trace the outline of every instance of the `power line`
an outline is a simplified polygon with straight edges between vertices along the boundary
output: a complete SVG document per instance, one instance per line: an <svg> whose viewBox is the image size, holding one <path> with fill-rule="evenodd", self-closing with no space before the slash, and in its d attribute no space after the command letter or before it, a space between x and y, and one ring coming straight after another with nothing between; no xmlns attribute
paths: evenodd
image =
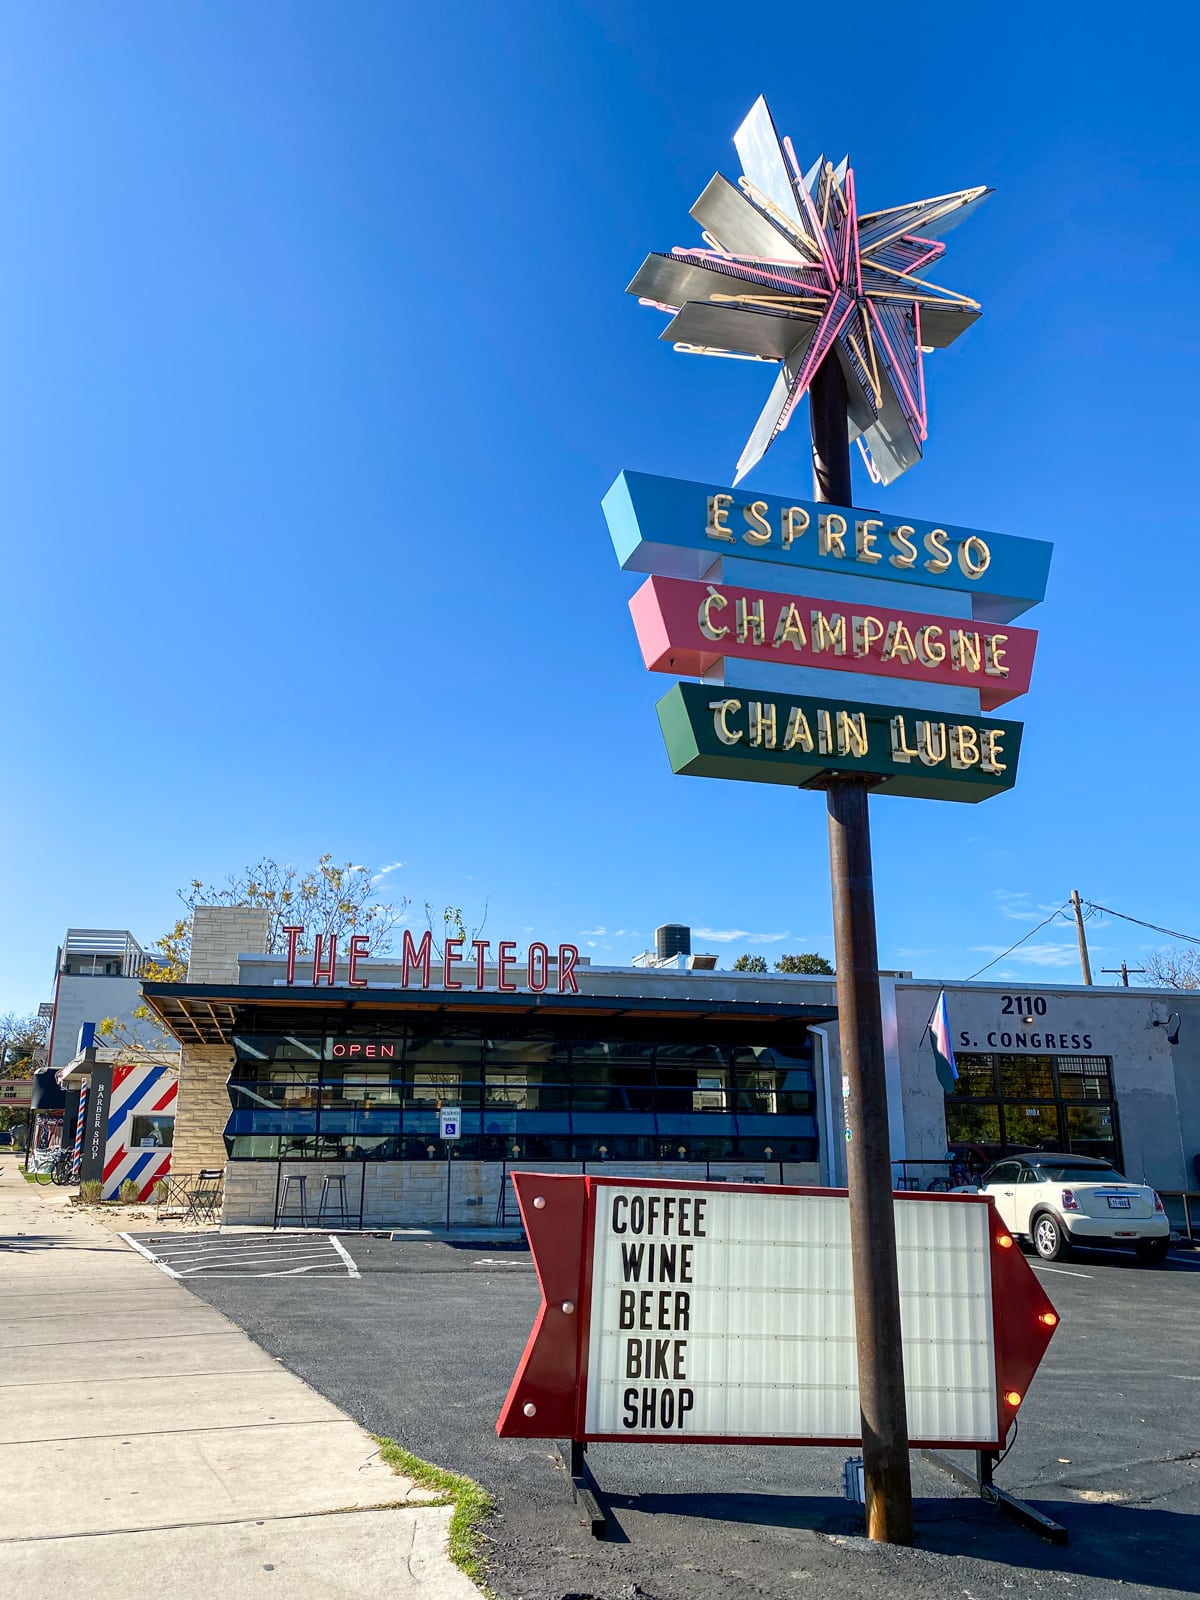
<svg viewBox="0 0 1200 1600"><path fill-rule="evenodd" d="M1121 919L1180 941L1200 945L1200 936L1183 933L1118 912L1091 902L1085 902L1092 911Z"/></svg>
<svg viewBox="0 0 1200 1600"><path fill-rule="evenodd" d="M1066 911L1068 902L1063 904L1036 926L1030 930L1011 946L962 981L967 982L973 981L978 976L1003 960L1058 916Z"/></svg>

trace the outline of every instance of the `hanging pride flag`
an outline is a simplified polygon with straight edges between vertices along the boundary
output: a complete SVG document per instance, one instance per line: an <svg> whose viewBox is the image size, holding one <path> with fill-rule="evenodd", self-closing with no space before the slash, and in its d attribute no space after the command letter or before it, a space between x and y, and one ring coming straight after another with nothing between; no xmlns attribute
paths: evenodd
<svg viewBox="0 0 1200 1600"><path fill-rule="evenodd" d="M933 1047L937 1077L947 1095L952 1093L958 1078L951 1035L945 991L942 990L927 1025Z"/></svg>

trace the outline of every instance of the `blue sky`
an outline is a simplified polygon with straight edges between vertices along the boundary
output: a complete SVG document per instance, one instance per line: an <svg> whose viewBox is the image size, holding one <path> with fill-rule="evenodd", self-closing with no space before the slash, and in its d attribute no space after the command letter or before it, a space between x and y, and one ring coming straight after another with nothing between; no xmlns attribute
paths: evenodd
<svg viewBox="0 0 1200 1600"><path fill-rule="evenodd" d="M306 865L323 851L382 870L394 895L488 910L492 937L576 938L596 960L625 961L663 920L688 921L721 952L831 949L824 801L819 795L671 776L652 707L670 680L642 669L599 499L622 467L726 482L764 397L761 367L680 358L656 340L661 322L621 292L647 250L697 242L687 210L715 169L737 174L731 134L761 91L803 157L850 152L864 210L985 181L998 191L951 239L940 279L983 302L982 322L927 365L931 432L925 461L868 504L1056 542L1032 693L1005 711L1027 725L1017 791L975 807L881 798L872 803L881 962L930 976L965 977L1079 888L1088 900L1197 932L1194 636L1199 554L1194 503L1198 150L1191 118L1191 8L1167 4L1151 32L1114 6L951 8L782 11L763 27L735 28L727 5L623 3L63 4L7 8L0 62L3 317L0 321L0 522L4 552L4 780L0 787L0 1011L49 997L55 946L67 925L127 927L148 942L173 920L175 887L269 855ZM1076 980L1073 932L1049 926L993 974ZM809 494L803 414L749 481L768 492ZM1095 965L1113 965L1163 941L1125 924L1094 925Z"/></svg>

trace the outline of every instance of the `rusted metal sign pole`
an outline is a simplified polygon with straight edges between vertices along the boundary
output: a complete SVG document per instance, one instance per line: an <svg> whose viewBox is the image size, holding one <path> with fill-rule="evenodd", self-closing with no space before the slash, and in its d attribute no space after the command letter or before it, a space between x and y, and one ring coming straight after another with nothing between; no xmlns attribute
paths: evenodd
<svg viewBox="0 0 1200 1600"><path fill-rule="evenodd" d="M882 1542L909 1543L914 1533L891 1170L889 1132L868 807L869 781L851 776L826 780L834 926L840 1057L849 1092L845 1102L852 1267L868 1538ZM810 391L814 499L846 508L852 505L846 383L835 352L821 364Z"/></svg>

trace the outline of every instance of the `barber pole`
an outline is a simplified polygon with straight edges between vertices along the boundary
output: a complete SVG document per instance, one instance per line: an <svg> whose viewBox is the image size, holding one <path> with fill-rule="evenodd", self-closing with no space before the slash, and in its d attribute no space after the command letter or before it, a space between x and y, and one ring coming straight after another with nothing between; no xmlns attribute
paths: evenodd
<svg viewBox="0 0 1200 1600"><path fill-rule="evenodd" d="M75 1130L71 1174L72 1182L78 1177L81 1162L84 1131L85 1127L89 1085L89 1080L84 1078L81 1084Z"/></svg>

